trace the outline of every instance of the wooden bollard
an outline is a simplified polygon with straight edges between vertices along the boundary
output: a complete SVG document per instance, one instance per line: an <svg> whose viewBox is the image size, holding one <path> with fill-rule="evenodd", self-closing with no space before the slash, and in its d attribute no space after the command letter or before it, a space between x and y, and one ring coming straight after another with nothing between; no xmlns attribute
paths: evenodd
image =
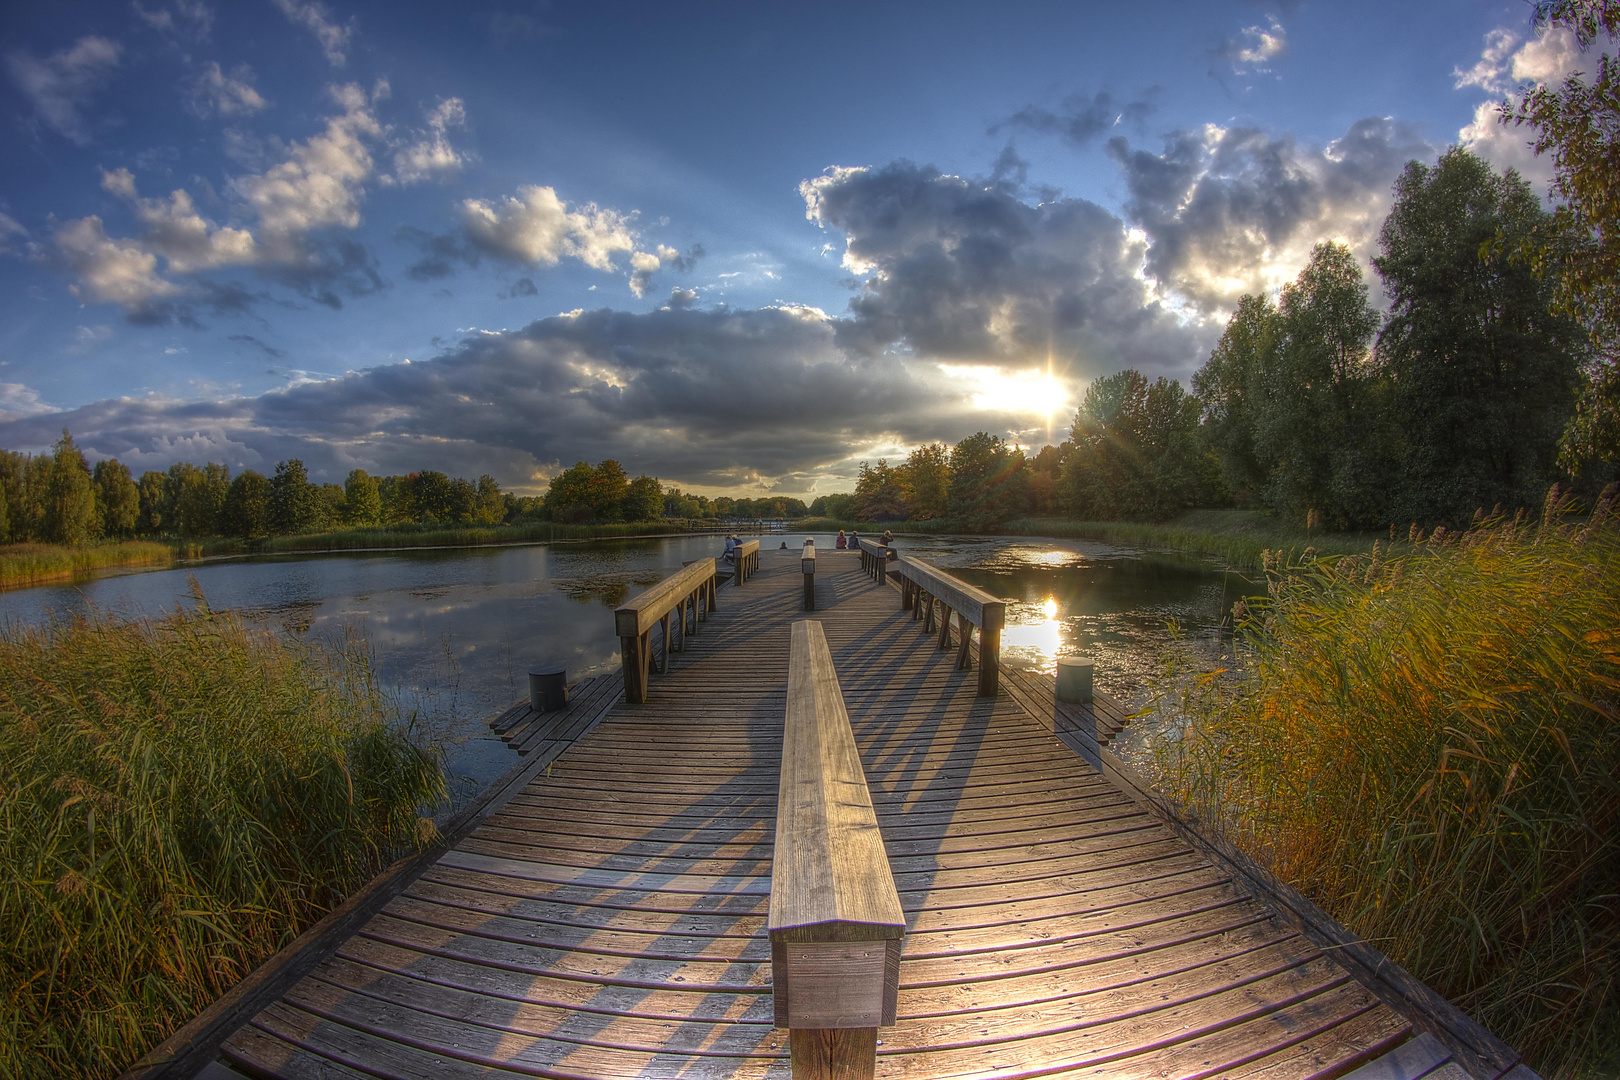
<svg viewBox="0 0 1620 1080"><path fill-rule="evenodd" d="M807 538L803 546L801 556L801 568L803 576L803 610L810 611L815 611L814 582L816 551L813 539Z"/></svg>

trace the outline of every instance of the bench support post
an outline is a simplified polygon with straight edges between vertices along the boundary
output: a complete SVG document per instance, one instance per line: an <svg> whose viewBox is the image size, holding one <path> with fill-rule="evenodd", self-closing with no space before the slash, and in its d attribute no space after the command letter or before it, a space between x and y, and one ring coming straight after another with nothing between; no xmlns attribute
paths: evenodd
<svg viewBox="0 0 1620 1080"><path fill-rule="evenodd" d="M878 1028L840 1029L790 1029L791 1068L793 1080L872 1080L874 1073Z"/></svg>

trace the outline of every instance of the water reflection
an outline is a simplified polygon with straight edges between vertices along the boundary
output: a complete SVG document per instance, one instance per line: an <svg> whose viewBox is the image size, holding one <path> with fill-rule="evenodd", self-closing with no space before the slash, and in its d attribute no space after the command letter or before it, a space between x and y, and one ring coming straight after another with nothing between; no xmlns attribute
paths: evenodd
<svg viewBox="0 0 1620 1080"><path fill-rule="evenodd" d="M91 605L128 616L152 615L188 602L193 575L211 604L307 635L336 635L352 624L367 635L383 685L393 686L426 733L447 745L447 767L472 790L510 768L515 756L483 726L486 719L526 693L526 671L535 666L567 666L571 680L617 669L618 647L609 610L691 559L719 555L724 541L715 537L551 543L521 547L387 552L218 561L183 569L128 574L80 583L0 593L0 622L29 624ZM1050 673L1058 656L1079 652L1097 659L1097 685L1133 703L1141 701L1167 650L1179 647L1167 626L1174 620L1191 646L1215 653L1225 634L1221 620L1238 597L1263 592L1264 587L1203 560L1079 541L944 536L898 538L896 548L925 557L1009 602L1002 654L1010 662ZM805 534L765 538L761 546L801 545ZM832 549L833 535L816 534L817 545Z"/></svg>

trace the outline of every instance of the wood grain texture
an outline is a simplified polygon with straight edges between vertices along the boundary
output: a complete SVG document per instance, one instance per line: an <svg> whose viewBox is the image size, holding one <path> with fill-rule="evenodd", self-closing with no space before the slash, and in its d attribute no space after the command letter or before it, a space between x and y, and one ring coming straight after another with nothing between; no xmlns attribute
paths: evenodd
<svg viewBox="0 0 1620 1080"><path fill-rule="evenodd" d="M907 931L884 968L897 993L897 1016L876 1047L876 1077L1339 1077L1411 1043L1420 1026L1358 980L1341 955L1260 897L1267 884L1188 838L1113 769L1105 738L1123 722L1117 703L1100 695L1089 715L1057 712L1046 677L1001 669L1001 694L978 697L978 678L911 619L894 584L878 586L853 553L818 553L817 610ZM228 1065L254 1077L787 1077L804 1040L775 1025L768 925L793 622L802 618L801 552L761 552L759 572L689 639L647 705L629 705L610 694L600 719L561 731L507 718L516 740L534 740L529 780L457 843L389 895L272 1003L243 1014L223 1048Z"/></svg>

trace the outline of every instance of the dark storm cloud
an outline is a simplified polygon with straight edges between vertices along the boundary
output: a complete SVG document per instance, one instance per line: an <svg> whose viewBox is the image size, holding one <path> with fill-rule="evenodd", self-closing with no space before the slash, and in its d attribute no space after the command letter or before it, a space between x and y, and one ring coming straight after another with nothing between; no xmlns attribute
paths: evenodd
<svg viewBox="0 0 1620 1080"><path fill-rule="evenodd" d="M260 275L294 290L311 301L336 310L342 308L344 298L358 298L382 291L388 287L379 270L376 258L366 246L358 241L334 238L321 242L308 241L281 262L260 267Z"/></svg>
<svg viewBox="0 0 1620 1080"><path fill-rule="evenodd" d="M1088 378L1132 366L1147 372L1181 373L1191 369L1207 345L1199 332L1182 324L1156 300L1137 274L1144 253L1118 217L1086 199L1057 199L1034 207L1020 200L1005 182L972 182L907 162L898 162L881 169L837 169L802 186L811 219L843 231L847 240L846 267L867 278L850 305L851 318L839 324L840 339L858 352L874 354L896 344L920 355L961 362L1002 363L1023 367L1053 359L1067 373Z"/></svg>
<svg viewBox="0 0 1620 1080"><path fill-rule="evenodd" d="M1151 90L1143 97L1133 101L1120 102L1105 90L1091 96L1075 93L1065 98L1055 111L1032 103L1005 120L990 126L988 133L992 135L1011 129L1058 136L1076 147L1084 146L1123 122L1140 123L1154 108L1152 98L1157 90Z"/></svg>
<svg viewBox="0 0 1620 1080"><path fill-rule="evenodd" d="M1432 157L1436 150L1409 128L1385 118L1369 118L1354 123L1342 137L1321 149L1300 146L1293 138L1242 127L1172 132L1159 153L1134 148L1121 136L1109 140L1106 147L1125 175L1128 191L1127 218L1148 236L1146 272L1205 312L1229 308L1243 292L1261 291L1273 284L1266 277L1267 267L1300 265L1312 242L1339 237L1365 256L1387 209L1389 188L1407 160Z"/></svg>
<svg viewBox="0 0 1620 1080"><path fill-rule="evenodd" d="M154 399L107 401L47 417L0 424L0 446L46 446L65 425L92 456L117 456L137 469L165 467L174 460L214 460L265 471L284 457L302 457L317 479L338 480L354 466L386 474L430 467L470 476L490 471L508 485L531 482L536 472L581 460L619 459L629 469L693 483L748 484L840 463L879 433L920 441L944 429L958 439L969 432L960 397L917 378L898 359L850 356L838 347L834 324L813 310L768 308L753 311L668 309L642 314L601 310L547 318L516 332L476 334L431 361L387 366L235 401L178 403Z"/></svg>

